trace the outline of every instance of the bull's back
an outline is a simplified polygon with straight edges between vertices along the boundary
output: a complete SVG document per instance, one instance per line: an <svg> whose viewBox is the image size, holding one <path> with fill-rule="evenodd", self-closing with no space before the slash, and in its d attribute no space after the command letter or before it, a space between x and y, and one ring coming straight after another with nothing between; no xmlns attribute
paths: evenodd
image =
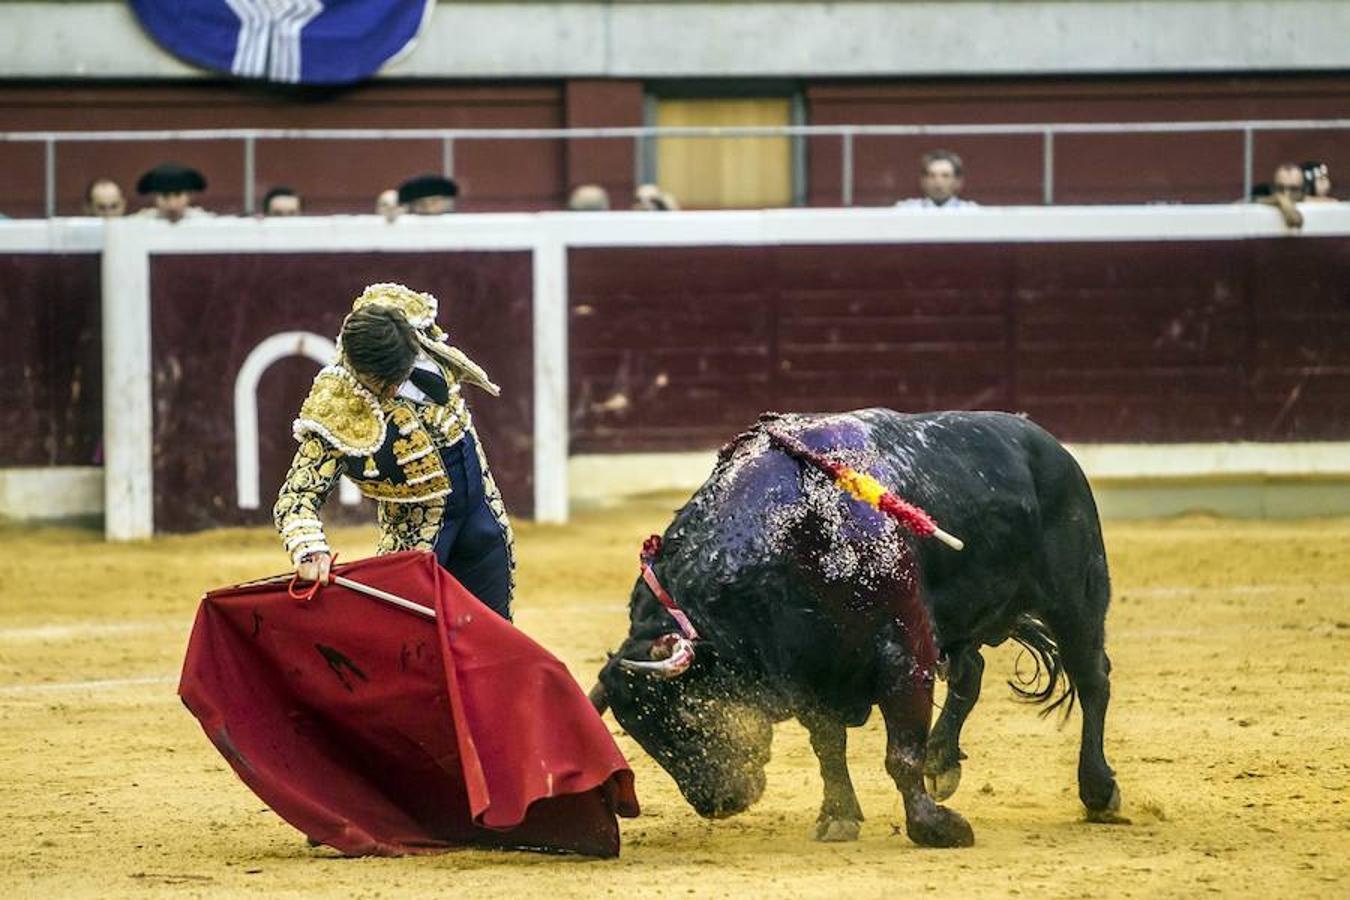
<svg viewBox="0 0 1350 900"><path fill-rule="evenodd" d="M1096 508L1088 483L1073 457L1052 435L1024 417L1000 412L951 412L904 414L882 408L857 412L892 467L893 490L930 513L942 528L965 540L966 548L958 553L933 540L915 541L925 591L945 643L964 638L993 643L1003 639L1012 617L1033 607L1037 588L1048 580L1048 568L1062 564L1062 545L1071 543L1085 566L1104 560Z"/></svg>

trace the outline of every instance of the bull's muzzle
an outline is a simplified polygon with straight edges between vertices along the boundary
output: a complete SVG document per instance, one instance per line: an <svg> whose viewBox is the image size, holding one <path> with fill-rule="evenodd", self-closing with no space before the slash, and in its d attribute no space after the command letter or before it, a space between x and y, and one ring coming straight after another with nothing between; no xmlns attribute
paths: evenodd
<svg viewBox="0 0 1350 900"><path fill-rule="evenodd" d="M608 708L608 700L607 693L604 687L601 683L597 682L587 695L588 699L598 714L602 716Z"/></svg>
<svg viewBox="0 0 1350 900"><path fill-rule="evenodd" d="M686 637L671 633L653 642L650 660L621 659L618 664L623 669L634 672L651 673L665 679L675 678L686 672L693 663L695 653L693 644Z"/></svg>

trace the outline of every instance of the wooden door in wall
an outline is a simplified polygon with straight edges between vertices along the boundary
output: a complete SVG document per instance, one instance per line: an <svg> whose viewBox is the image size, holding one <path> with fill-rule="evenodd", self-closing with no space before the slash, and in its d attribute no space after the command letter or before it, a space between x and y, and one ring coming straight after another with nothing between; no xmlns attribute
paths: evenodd
<svg viewBox="0 0 1350 900"><path fill-rule="evenodd" d="M756 208L789 206L792 202L792 175L791 140L787 137L745 137L677 138L663 137L656 142L656 177L662 189L673 194L683 208ZM654 124L660 126L708 127L785 126L791 124L791 100L785 97L756 98L658 99Z"/></svg>

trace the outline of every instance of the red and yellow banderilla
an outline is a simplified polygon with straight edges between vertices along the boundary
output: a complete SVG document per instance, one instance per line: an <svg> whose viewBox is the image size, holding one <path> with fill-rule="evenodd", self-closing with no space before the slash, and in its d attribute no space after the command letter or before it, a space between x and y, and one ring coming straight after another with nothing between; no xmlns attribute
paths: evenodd
<svg viewBox="0 0 1350 900"><path fill-rule="evenodd" d="M919 536L933 536L955 550L963 550L964 542L940 528L930 515L921 508L902 499L871 476L830 459L806 446L802 441L775 428L765 428L771 442L791 456L814 467L831 478L838 487L855 499L862 501L894 519Z"/></svg>

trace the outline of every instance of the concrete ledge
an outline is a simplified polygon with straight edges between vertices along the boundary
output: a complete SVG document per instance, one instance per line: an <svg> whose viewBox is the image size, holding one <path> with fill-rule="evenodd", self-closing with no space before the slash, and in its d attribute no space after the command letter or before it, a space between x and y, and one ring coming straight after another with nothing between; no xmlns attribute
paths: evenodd
<svg viewBox="0 0 1350 900"><path fill-rule="evenodd" d="M1039 75L1058 73L1307 71L1342 69L1347 61L1344 36L1350 28L1350 10L1342 0L1181 0L791 0L513 0L442 0L414 47L380 74L389 78L744 77L876 77L992 74ZM173 79L211 76L177 59L150 39L125 2L10 2L0 3L0 78L130 78Z"/></svg>
<svg viewBox="0 0 1350 900"><path fill-rule="evenodd" d="M1209 480L1194 482L1183 479L1091 482L1102 519L1143 519L1197 513L1237 518L1293 518L1350 515L1350 475L1337 480L1325 478L1297 479Z"/></svg>
<svg viewBox="0 0 1350 900"><path fill-rule="evenodd" d="M104 506L104 483L102 467L41 467L0 469L0 517L20 521L42 521L94 517L102 514Z"/></svg>
<svg viewBox="0 0 1350 900"><path fill-rule="evenodd" d="M1292 478L1315 478L1350 479L1350 442L1242 443L1130 444L1067 445L1092 482L1116 481L1194 479L1249 480Z"/></svg>

